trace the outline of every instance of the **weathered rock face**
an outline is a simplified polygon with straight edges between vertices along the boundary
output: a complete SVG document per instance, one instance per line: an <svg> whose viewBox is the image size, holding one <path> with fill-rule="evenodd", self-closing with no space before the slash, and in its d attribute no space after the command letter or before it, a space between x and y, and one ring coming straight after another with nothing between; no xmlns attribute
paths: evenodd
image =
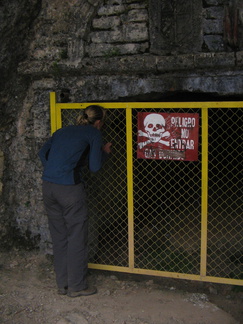
<svg viewBox="0 0 243 324"><path fill-rule="evenodd" d="M242 77L243 63L243 5L241 1L221 0L149 0L69 0L65 1L51 0L26 0L21 2L13 1L0 3L1 30L0 69L1 73L0 164L1 192L0 196L1 224L1 240L7 247L14 243L40 247L46 250L50 241L46 217L43 208L41 189L41 176L42 168L37 156L37 152L50 133L49 114L49 91L56 91L59 99L63 89L69 89L71 102L92 101L124 101L128 100L147 101L180 100L179 94L183 94L183 99L189 100L193 96L194 100L230 97L238 99L242 96L243 81Z"/></svg>

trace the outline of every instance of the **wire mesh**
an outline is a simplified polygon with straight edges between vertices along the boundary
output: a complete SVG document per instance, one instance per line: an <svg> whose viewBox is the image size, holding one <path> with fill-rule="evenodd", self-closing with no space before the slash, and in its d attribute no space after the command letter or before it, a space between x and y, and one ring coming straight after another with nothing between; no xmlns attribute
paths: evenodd
<svg viewBox="0 0 243 324"><path fill-rule="evenodd" d="M242 109L236 108L237 109L209 109L209 183L208 206L208 258L207 263L208 267L207 271L210 276L222 277L238 279L243 279L243 234L242 211L242 113Z"/></svg>
<svg viewBox="0 0 243 324"><path fill-rule="evenodd" d="M198 274L200 270L200 208L201 204L200 200L201 194L200 170L201 166L200 160L197 162L189 162L158 160L147 160L135 158L136 153L137 113L144 110L133 109L134 157L133 169L134 177L133 181L134 189L134 225L135 267L154 270ZM176 112L201 112L188 109L156 109L156 113L163 112L171 113Z"/></svg>
<svg viewBox="0 0 243 324"><path fill-rule="evenodd" d="M132 107L132 162L133 236L129 238L128 199L128 186L127 147L126 108L119 108L109 106L109 111L106 123L102 130L104 142L113 142L113 154L105 163L101 171L95 174L90 173L87 166L82 172L87 186L90 226L90 262L94 264L124 267L129 267L129 245L134 263L134 269L151 270L200 276L201 257L203 253L207 253L206 268L206 275L220 279L224 278L243 279L243 265L242 248L243 244L242 211L242 173L241 140L242 108L210 108L208 122L208 194L207 251L201 251L202 227L202 108L178 108L178 104L173 108L149 108L149 112L166 113L198 113L200 117L198 157L198 161L183 161L138 159L136 154L137 148L137 113L148 111L148 108L136 108L135 102ZM61 109L62 126L73 125L81 109Z"/></svg>

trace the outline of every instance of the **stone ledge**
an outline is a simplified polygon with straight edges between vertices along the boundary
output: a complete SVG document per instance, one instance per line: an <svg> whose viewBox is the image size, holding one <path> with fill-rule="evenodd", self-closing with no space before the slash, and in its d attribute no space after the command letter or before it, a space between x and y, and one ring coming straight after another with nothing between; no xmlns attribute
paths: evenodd
<svg viewBox="0 0 243 324"><path fill-rule="evenodd" d="M157 61L157 67L159 72L163 73L171 71L180 70L190 69L190 70L194 69L194 55L192 54L187 54L189 55L168 56L158 56Z"/></svg>
<svg viewBox="0 0 243 324"><path fill-rule="evenodd" d="M0 196L2 192L3 183L2 185L2 179L1 179L3 175L4 165L4 155L2 151L0 149Z"/></svg>
<svg viewBox="0 0 243 324"><path fill-rule="evenodd" d="M87 53L88 53L90 58L95 57L93 58L102 57L106 57L106 58L119 55L133 55L145 53L148 48L149 48L149 43L147 42L143 42L145 43L136 43L118 44L114 45L110 44L91 44L87 47L86 48Z"/></svg>
<svg viewBox="0 0 243 324"><path fill-rule="evenodd" d="M243 66L243 51L239 51L241 52L237 52L236 55L236 62L237 66Z"/></svg>
<svg viewBox="0 0 243 324"><path fill-rule="evenodd" d="M199 54L194 56L194 65L197 69L197 67L201 68L208 67L234 67L235 65L235 53L224 53L220 52L222 53L205 53Z"/></svg>
<svg viewBox="0 0 243 324"><path fill-rule="evenodd" d="M45 61L39 61L23 62L19 65L18 72L23 75L53 75L55 78L69 74L105 74L142 74L146 73L153 74L160 74L177 71L179 72L184 71L207 70L225 69L230 70L243 65L243 50L242 52L232 53L205 53L168 56L159 56L146 54L140 55L122 56L95 58L85 58L75 65L68 61L66 62L62 61L49 63Z"/></svg>

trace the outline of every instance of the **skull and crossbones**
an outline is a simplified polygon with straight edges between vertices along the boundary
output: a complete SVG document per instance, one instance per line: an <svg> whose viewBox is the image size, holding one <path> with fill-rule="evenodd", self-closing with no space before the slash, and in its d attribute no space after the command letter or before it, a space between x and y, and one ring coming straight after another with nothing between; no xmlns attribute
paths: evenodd
<svg viewBox="0 0 243 324"><path fill-rule="evenodd" d="M144 142L138 143L140 149L141 149L148 144L155 143L160 143L165 145L169 147L170 143L168 140L164 140L161 138L168 138L171 134L167 131L165 131L165 120L163 116L159 114L153 113L148 115L144 118L144 126L145 132L141 131L143 130L138 130L138 136L143 136L148 138L148 140Z"/></svg>

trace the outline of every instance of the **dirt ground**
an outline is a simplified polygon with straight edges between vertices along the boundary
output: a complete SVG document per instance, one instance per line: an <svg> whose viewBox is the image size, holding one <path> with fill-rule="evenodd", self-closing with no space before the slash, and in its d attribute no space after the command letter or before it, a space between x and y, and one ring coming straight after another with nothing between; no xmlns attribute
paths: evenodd
<svg viewBox="0 0 243 324"><path fill-rule="evenodd" d="M12 252L0 252L0 323L9 324L33 324L37 323L46 324L140 324L238 324L243 323L243 295L242 288L225 285L220 285L154 277L142 276L94 270L90 270L89 277L90 283L95 284L98 290L97 294L92 296L72 298L65 296L61 296L56 293L55 277L52 265L52 258L42 255L37 252L12 251Z"/></svg>

